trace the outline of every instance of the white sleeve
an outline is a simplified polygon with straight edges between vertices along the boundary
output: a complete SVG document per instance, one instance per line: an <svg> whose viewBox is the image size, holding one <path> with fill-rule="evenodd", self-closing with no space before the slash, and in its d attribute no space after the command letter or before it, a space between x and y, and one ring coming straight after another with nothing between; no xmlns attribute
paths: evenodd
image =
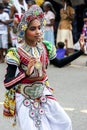
<svg viewBox="0 0 87 130"><path fill-rule="evenodd" d="M8 13L5 13L5 20L9 20L10 18Z"/></svg>
<svg viewBox="0 0 87 130"><path fill-rule="evenodd" d="M50 19L55 19L55 14L54 13L50 11L49 13Z"/></svg>

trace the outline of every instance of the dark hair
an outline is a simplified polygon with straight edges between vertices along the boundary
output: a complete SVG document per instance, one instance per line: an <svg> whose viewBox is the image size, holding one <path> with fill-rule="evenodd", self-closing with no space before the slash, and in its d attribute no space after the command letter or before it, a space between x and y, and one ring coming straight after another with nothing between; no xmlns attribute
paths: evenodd
<svg viewBox="0 0 87 130"><path fill-rule="evenodd" d="M45 1L43 4L43 6L47 6L56 16L56 12L51 2L49 1Z"/></svg>
<svg viewBox="0 0 87 130"><path fill-rule="evenodd" d="M58 48L63 48L65 46L64 42L58 42L57 45Z"/></svg>
<svg viewBox="0 0 87 130"><path fill-rule="evenodd" d="M66 1L67 6L72 6L72 4L71 0L64 0L65 3Z"/></svg>
<svg viewBox="0 0 87 130"><path fill-rule="evenodd" d="M4 9L4 4L2 3L0 3L0 9Z"/></svg>
<svg viewBox="0 0 87 130"><path fill-rule="evenodd" d="M28 3L35 4L36 4L35 0L26 0L27 5Z"/></svg>
<svg viewBox="0 0 87 130"><path fill-rule="evenodd" d="M85 10L84 8L83 14L83 18L87 18L87 7Z"/></svg>

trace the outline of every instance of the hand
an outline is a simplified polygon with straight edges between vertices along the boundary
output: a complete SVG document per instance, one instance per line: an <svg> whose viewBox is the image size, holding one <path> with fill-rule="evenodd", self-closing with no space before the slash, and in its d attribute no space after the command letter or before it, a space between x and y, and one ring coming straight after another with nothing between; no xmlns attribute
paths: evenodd
<svg viewBox="0 0 87 130"><path fill-rule="evenodd" d="M30 58L29 62L27 68L28 66L27 72L26 70L26 75L28 75L28 76L32 74L34 70L35 62L36 64L36 59L34 58Z"/></svg>
<svg viewBox="0 0 87 130"><path fill-rule="evenodd" d="M84 36L85 35L81 34L79 39L79 43L84 44Z"/></svg>
<svg viewBox="0 0 87 130"><path fill-rule="evenodd" d="M83 42L81 43L79 40L80 48L85 54L85 50Z"/></svg>
<svg viewBox="0 0 87 130"><path fill-rule="evenodd" d="M13 23L16 25L19 23L18 18L14 18Z"/></svg>
<svg viewBox="0 0 87 130"><path fill-rule="evenodd" d="M84 36L85 35L81 34L79 39L80 49L84 52L85 52L84 45L85 45L84 42Z"/></svg>
<svg viewBox="0 0 87 130"><path fill-rule="evenodd" d="M65 47L68 48L68 41L69 40L65 39Z"/></svg>

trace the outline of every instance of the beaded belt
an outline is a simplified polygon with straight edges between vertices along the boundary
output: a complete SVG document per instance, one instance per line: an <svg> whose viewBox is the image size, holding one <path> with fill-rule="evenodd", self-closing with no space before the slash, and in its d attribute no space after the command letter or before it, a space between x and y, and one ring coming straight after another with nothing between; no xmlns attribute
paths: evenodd
<svg viewBox="0 0 87 130"><path fill-rule="evenodd" d="M28 84L21 84L19 85L20 89L20 93L24 95L24 96L28 98L35 99L41 97L43 93L45 85L43 83L39 82L34 82L36 83Z"/></svg>

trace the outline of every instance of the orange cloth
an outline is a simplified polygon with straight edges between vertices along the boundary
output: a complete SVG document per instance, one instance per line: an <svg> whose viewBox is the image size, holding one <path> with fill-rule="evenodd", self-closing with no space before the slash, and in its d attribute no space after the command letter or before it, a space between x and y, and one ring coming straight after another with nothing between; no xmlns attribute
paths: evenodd
<svg viewBox="0 0 87 130"><path fill-rule="evenodd" d="M60 15L61 19L59 25L59 29L68 29L72 30L72 21L74 17L75 13L75 11L72 7L68 6L68 8L67 6L65 11L64 8L60 10Z"/></svg>

